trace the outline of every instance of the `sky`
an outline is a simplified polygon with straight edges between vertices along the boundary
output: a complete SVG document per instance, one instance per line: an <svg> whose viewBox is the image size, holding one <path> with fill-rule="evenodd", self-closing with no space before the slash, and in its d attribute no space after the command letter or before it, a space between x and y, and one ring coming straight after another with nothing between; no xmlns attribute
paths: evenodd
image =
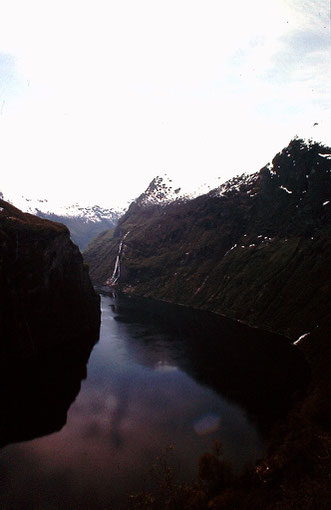
<svg viewBox="0 0 331 510"><path fill-rule="evenodd" d="M331 145L331 97L330 5L328 0L239 0L230 3L219 0L56 0L1 0L0 33L0 189L4 194L48 198L63 203L97 204L106 207L121 207L142 193L154 176L166 174L186 191L192 191L203 183L223 182L234 175L259 170L296 135Z"/></svg>

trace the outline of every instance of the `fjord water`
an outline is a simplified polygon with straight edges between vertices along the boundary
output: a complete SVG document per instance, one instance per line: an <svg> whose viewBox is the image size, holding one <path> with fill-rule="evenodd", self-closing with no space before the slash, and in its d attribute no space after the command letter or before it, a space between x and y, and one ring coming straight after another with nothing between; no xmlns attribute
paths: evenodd
<svg viewBox="0 0 331 510"><path fill-rule="evenodd" d="M104 294L101 301L102 317L100 339L93 349L87 368L87 377L82 383L81 391L69 409L66 424L60 431L33 440L23 441L25 433L16 439L22 442L7 445L0 452L0 506L1 510L32 509L90 510L126 507L126 495L143 489L155 459L171 446L166 458L178 474L178 480L191 480L196 477L199 457L206 451L211 451L216 439L221 441L225 457L238 472L245 464L252 463L263 455L264 447L258 425L265 389L272 386L267 396L270 409L277 407L269 400L272 393L277 403L279 399L278 390L285 394L278 380L274 389L266 375L264 380L255 380L254 373L260 378L262 369L266 373L268 367L261 368L261 360L250 346L245 354L246 336L240 347L233 338L235 323L225 330L231 337L217 339L194 334L185 327L174 328L166 321L157 320L155 316L146 318L135 310L135 305ZM260 368L251 367L243 373L243 356L251 363L255 357ZM228 348L230 340L236 350L242 350L236 354ZM226 347L214 350L215 340ZM204 320L195 315L195 322L204 324ZM57 372L60 380L62 367L60 361ZM257 394L259 387L263 388L262 394ZM53 430L61 428L57 422ZM239 336L244 334L239 326ZM23 416L21 428L25 429Z"/></svg>

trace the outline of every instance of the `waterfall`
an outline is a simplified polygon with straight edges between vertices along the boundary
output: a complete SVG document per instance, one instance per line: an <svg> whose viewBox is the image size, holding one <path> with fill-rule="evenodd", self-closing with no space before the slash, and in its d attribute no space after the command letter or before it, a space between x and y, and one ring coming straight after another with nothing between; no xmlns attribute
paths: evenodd
<svg viewBox="0 0 331 510"><path fill-rule="evenodd" d="M118 252L116 257L114 269L111 277L107 279L106 284L106 285L113 286L117 284L120 277L121 272L121 268L120 263L123 246L124 241L130 232L129 230L123 237L119 245Z"/></svg>

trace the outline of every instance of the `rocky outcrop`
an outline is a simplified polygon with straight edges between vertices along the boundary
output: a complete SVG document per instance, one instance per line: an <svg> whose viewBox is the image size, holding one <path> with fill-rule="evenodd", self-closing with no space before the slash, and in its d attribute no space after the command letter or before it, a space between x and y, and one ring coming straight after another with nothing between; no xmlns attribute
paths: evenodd
<svg viewBox="0 0 331 510"><path fill-rule="evenodd" d="M99 301L90 281L87 268L77 247L71 242L68 229L64 225L39 218L21 211L0 199L0 325L1 331L0 354L0 362L5 365L10 361L14 361L33 358L57 346L70 344L91 345L97 340L100 320Z"/></svg>

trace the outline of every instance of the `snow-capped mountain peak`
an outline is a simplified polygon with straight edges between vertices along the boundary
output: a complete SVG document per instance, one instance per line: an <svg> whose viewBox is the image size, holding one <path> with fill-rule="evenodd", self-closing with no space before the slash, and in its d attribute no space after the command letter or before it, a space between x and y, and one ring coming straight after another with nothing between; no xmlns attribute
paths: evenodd
<svg viewBox="0 0 331 510"><path fill-rule="evenodd" d="M181 192L181 188L174 185L173 181L165 174L162 176L156 176L151 182L144 193L143 193L137 198L136 202L143 206L154 205L165 205L171 202L178 200L182 200L186 197Z"/></svg>

